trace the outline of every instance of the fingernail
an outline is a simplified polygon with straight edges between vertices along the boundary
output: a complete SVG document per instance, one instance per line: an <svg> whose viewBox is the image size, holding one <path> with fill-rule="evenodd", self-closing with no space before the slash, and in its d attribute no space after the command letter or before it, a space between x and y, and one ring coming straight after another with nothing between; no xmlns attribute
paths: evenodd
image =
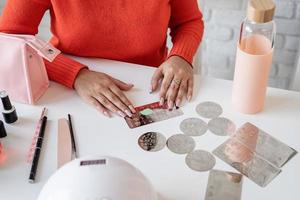
<svg viewBox="0 0 300 200"><path fill-rule="evenodd" d="M192 97L193 96L188 96L187 99L189 101L191 101Z"/></svg>
<svg viewBox="0 0 300 200"><path fill-rule="evenodd" d="M132 113L128 110L125 110L125 113L128 115L126 116L132 117Z"/></svg>
<svg viewBox="0 0 300 200"><path fill-rule="evenodd" d="M131 105L129 105L129 109L130 109L132 113L136 113L136 112L135 108Z"/></svg>
<svg viewBox="0 0 300 200"><path fill-rule="evenodd" d="M164 103L164 98L160 98L160 103L159 103L161 107Z"/></svg>
<svg viewBox="0 0 300 200"><path fill-rule="evenodd" d="M181 101L182 100L178 99L176 101L176 108L180 106L181 105Z"/></svg>
<svg viewBox="0 0 300 200"><path fill-rule="evenodd" d="M179 106L176 106L176 110L179 109Z"/></svg>
<svg viewBox="0 0 300 200"><path fill-rule="evenodd" d="M108 112L104 111L103 114L108 117L110 118L111 117Z"/></svg>
<svg viewBox="0 0 300 200"><path fill-rule="evenodd" d="M173 109L174 105L174 102L173 101L169 101L168 104L169 109Z"/></svg>
<svg viewBox="0 0 300 200"><path fill-rule="evenodd" d="M149 93L151 94L153 92L152 85L149 89Z"/></svg>
<svg viewBox="0 0 300 200"><path fill-rule="evenodd" d="M126 117L126 116L123 112L119 111L117 113L122 117Z"/></svg>

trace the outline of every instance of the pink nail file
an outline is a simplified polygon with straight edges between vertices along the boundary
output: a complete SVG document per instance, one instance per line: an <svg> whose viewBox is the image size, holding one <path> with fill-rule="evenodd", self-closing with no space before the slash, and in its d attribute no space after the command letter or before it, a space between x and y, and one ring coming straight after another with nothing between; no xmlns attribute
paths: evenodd
<svg viewBox="0 0 300 200"><path fill-rule="evenodd" d="M72 160L72 146L70 133L68 121L65 119L59 119L58 122L58 140L57 145L58 143L57 150L57 168L59 168Z"/></svg>

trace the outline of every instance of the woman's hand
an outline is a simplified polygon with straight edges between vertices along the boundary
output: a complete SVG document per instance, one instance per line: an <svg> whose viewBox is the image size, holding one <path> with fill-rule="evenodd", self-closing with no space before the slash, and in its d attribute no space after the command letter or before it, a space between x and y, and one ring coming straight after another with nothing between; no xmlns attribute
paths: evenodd
<svg viewBox="0 0 300 200"><path fill-rule="evenodd" d="M82 69L79 73L75 81L74 86L75 89L81 98L93 106L107 117L111 117L109 111L117 114L124 118L127 114L130 118L135 111L133 106L123 93L122 90L126 91L130 90L133 86L132 84L128 84L121 81L113 78L106 74L98 72L91 71L87 69Z"/></svg>
<svg viewBox="0 0 300 200"><path fill-rule="evenodd" d="M164 104L165 100L167 100L169 110L170 108L171 110L174 106L179 107L182 103L185 97L190 101L192 97L193 93L193 70L189 63L180 57L178 56L172 56L161 65L155 72L152 78L151 85L151 92L155 91L158 87L160 81L161 81L160 100L160 105Z"/></svg>

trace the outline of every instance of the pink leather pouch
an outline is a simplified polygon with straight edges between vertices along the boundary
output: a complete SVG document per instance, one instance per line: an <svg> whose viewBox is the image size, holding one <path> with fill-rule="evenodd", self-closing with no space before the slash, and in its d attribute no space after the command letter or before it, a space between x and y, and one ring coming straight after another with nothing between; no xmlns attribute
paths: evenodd
<svg viewBox="0 0 300 200"><path fill-rule="evenodd" d="M0 91L3 90L7 91L13 101L29 104L34 104L46 91L49 86L49 81L43 59L44 58L51 63L60 52L60 51L52 46L52 45L41 40L32 35L26 35L10 34L0 33Z"/></svg>

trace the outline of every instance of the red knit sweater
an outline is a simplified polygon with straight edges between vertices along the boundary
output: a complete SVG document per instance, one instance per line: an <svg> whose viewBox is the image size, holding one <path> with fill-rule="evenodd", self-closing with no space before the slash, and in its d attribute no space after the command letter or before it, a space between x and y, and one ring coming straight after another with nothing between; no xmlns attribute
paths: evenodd
<svg viewBox="0 0 300 200"><path fill-rule="evenodd" d="M173 46L170 52L169 56L174 55L180 56L191 63L203 34L203 25L202 16L197 4L197 0L107 0L103 1L97 0L8 0L0 20L0 31L8 33L29 34L37 34L38 30L38 26L46 10L50 10L51 20L51 31L53 35L51 39L51 43L63 52L69 54L80 56L104 58L129 62L152 66L158 66L166 59L168 52L166 45L166 41L168 26L171 31ZM72 87L78 72L85 66L60 54L52 63L45 61L48 74L50 79L58 82L68 87Z"/></svg>

